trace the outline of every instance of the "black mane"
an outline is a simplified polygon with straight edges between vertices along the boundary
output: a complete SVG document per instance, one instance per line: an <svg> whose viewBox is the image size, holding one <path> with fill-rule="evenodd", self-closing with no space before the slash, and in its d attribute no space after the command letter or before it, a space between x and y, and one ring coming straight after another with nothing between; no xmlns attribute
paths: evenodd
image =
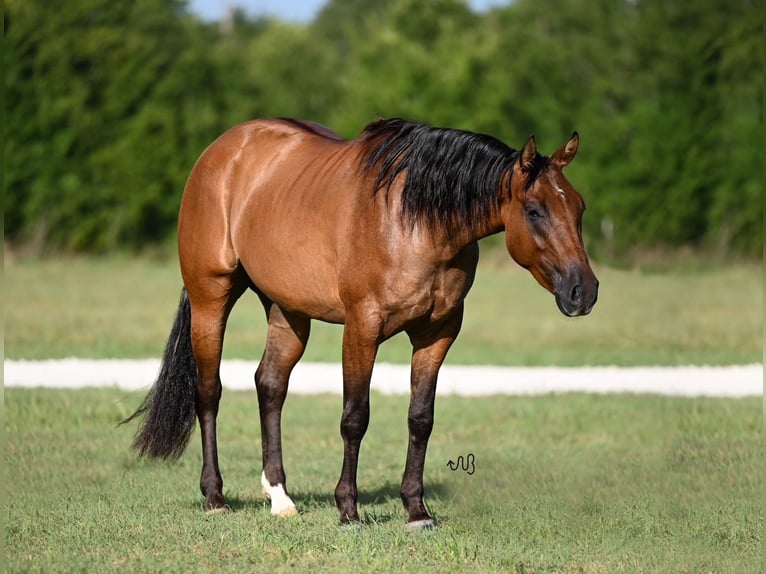
<svg viewBox="0 0 766 574"><path fill-rule="evenodd" d="M430 226L440 224L450 228L486 219L500 204L500 189L504 176L518 158L518 152L491 136L457 130L431 127L420 123L399 119L381 119L371 123L364 129L363 138L370 142L363 166L366 173L372 173L375 168L379 168L374 185L374 191L388 190L396 178L404 171L406 177L402 194L402 217L412 226L422 220Z"/></svg>

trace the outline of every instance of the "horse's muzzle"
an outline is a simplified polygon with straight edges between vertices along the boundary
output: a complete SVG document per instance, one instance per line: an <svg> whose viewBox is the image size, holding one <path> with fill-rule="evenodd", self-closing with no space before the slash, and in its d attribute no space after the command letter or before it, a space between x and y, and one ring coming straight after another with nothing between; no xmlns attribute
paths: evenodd
<svg viewBox="0 0 766 574"><path fill-rule="evenodd" d="M597 301L599 282L590 268L583 270L579 268L568 269L567 275L559 276L555 284L555 297L558 308L565 316L572 317L587 315L591 311Z"/></svg>

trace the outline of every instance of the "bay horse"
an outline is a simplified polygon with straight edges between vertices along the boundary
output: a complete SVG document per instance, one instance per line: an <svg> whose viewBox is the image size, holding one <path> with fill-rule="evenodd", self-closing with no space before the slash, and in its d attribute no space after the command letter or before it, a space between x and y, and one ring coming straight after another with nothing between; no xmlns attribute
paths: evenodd
<svg viewBox="0 0 766 574"><path fill-rule="evenodd" d="M157 380L136 412L124 422L143 416L132 446L142 455L174 459L184 452L197 417L200 423L203 461L200 484L207 512L226 510L217 452L216 421L222 389L219 371L226 321L237 299L249 288L261 299L268 321L268 337L255 377L260 416L263 467L261 483L274 515L289 516L298 512L287 492L281 441L281 413L291 371L304 352L313 319L344 325L342 346L343 404L340 431L344 444L343 466L334 495L341 523L357 523L357 467L360 445L368 426L371 373L379 344L402 330L412 343L410 404L408 414L409 443L400 494L411 526L428 528L435 524L424 504L423 472L427 445L433 426L437 373L461 327L465 298L473 282L479 256L478 239L504 230L508 253L554 296L559 310L568 317L588 314L597 300L598 283L583 245L580 226L585 202L561 172L576 155L580 138L576 133L550 157L539 155L533 135L518 152L490 136L396 119L372 121L358 138L348 142L320 124L294 119L261 119L242 124L224 133L203 152L191 171L182 198L178 222L178 250L184 289Z"/></svg>

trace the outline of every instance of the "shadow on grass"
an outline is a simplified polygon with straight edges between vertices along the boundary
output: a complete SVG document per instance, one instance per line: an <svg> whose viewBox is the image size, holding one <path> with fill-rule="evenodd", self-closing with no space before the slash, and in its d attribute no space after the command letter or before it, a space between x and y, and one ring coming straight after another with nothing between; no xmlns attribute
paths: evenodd
<svg viewBox="0 0 766 574"><path fill-rule="evenodd" d="M406 513L402 505L399 491L400 485L394 482L387 483L371 490L361 490L358 497L363 524L376 523L384 523L392 521L406 521ZM335 501L333 492L306 492L298 491L289 493L301 513L320 510L335 509ZM245 496L227 494L225 498L229 509L233 512L251 511L259 509L269 509L269 504L264 496L259 495ZM442 498L450 491L443 483L426 483L426 504L429 498ZM195 508L201 508L205 501L200 500L191 505ZM390 511L395 502L396 511Z"/></svg>

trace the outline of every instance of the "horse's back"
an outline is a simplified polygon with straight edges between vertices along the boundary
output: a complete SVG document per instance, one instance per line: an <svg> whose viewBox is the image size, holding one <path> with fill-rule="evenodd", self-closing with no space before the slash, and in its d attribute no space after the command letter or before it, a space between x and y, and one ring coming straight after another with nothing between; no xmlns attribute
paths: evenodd
<svg viewBox="0 0 766 574"><path fill-rule="evenodd" d="M194 166L185 190L179 217L179 251L185 276L199 273L224 274L241 265L257 288L273 300L327 320L343 321L342 308L338 291L336 265L339 239L353 217L358 191L358 161L354 147L323 126L302 120L253 120L230 129L208 147Z"/></svg>

